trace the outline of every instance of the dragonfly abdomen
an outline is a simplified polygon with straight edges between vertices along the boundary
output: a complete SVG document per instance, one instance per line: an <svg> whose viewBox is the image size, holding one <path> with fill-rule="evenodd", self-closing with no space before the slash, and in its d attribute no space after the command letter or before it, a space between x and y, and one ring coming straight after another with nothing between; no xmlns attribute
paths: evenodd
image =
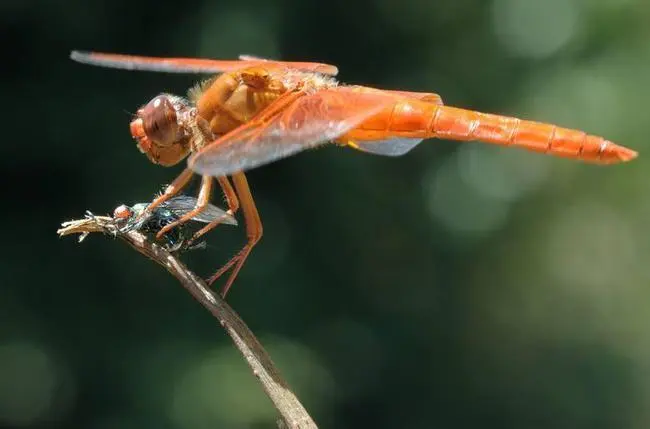
<svg viewBox="0 0 650 429"><path fill-rule="evenodd" d="M495 144L520 147L537 152L602 164L607 164L628 161L636 157L637 153L627 148L615 144L601 137L589 135L582 131L564 128L554 125L523 120L516 118L485 113L445 106L438 106L435 110L430 128L435 137L446 139L467 141L474 140Z"/></svg>

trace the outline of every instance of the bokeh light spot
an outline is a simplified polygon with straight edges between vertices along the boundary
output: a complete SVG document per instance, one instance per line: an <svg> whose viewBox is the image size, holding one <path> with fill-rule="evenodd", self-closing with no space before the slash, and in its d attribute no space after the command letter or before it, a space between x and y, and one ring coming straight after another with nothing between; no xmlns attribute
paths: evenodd
<svg viewBox="0 0 650 429"><path fill-rule="evenodd" d="M179 427L189 429L227 426L225 427L246 426L275 422L277 414L270 401L264 394L247 364L242 360L239 352L230 345L216 349L201 356L189 365L176 382L169 411L171 418ZM263 339L262 342L279 368L291 368L290 373L293 379L287 380L303 400L316 392L320 393L333 383L327 382L329 375L316 360L316 355L309 350L299 345L276 339Z"/></svg>
<svg viewBox="0 0 650 429"><path fill-rule="evenodd" d="M61 388L63 373L44 350L32 343L11 343L0 346L0 422L6 425L25 426L50 418L53 413L60 414L61 409L66 409L71 401L62 401L59 395L67 391ZM55 404L58 409L54 409Z"/></svg>
<svg viewBox="0 0 650 429"><path fill-rule="evenodd" d="M522 150L507 150L499 149L485 145L473 145L462 148L458 154L458 163L459 173L463 181L481 193L489 197L508 202L513 202L538 188L546 178L548 174L549 158L529 153Z"/></svg>
<svg viewBox="0 0 650 429"><path fill-rule="evenodd" d="M621 97L620 90L613 85L614 79L595 67L589 68L567 69L559 69L554 73L545 72L534 77L527 85L527 94L522 97L522 110L528 111L530 117L539 118L556 123L561 126L588 130L592 134L616 134L616 130L620 129L621 122L627 110Z"/></svg>
<svg viewBox="0 0 650 429"><path fill-rule="evenodd" d="M467 159L462 151L480 151L475 144L467 143L450 160L441 167L432 168L425 176L423 184L427 206L432 217L438 222L442 223L449 231L458 236L468 239L480 238L501 227L506 220L509 210L509 202L486 193L484 187L477 187L470 181L464 180L468 173L462 174L461 170L466 169ZM492 177L485 175L482 181L491 181ZM474 156L480 157L481 152L477 152ZM476 165L480 164L480 160L476 160ZM462 169L459 164L463 164Z"/></svg>
<svg viewBox="0 0 650 429"><path fill-rule="evenodd" d="M581 25L579 10L572 0L495 0L493 4L492 13L493 26L499 41L505 49L514 55L526 58L543 58L553 55L567 45L575 35Z"/></svg>

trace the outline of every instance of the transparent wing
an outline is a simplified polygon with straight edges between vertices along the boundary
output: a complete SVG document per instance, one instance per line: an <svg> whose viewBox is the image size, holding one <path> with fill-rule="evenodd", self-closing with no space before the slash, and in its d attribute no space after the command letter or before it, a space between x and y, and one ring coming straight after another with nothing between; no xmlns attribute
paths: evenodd
<svg viewBox="0 0 650 429"><path fill-rule="evenodd" d="M391 139L372 141L355 141L356 147L355 149L365 152L377 155L390 156L395 157L404 155L410 151L423 141L423 139L417 138L391 138Z"/></svg>
<svg viewBox="0 0 650 429"><path fill-rule="evenodd" d="M396 157L404 155L410 151L424 140L420 138L396 138L382 140L360 141L354 141L354 148L360 151L377 155ZM410 98L438 105L443 105L443 100L437 93L418 92L394 90L379 90L401 98Z"/></svg>
<svg viewBox="0 0 650 429"><path fill-rule="evenodd" d="M175 216L180 217L191 211L195 207L198 200L194 197L184 195L180 195L169 200L161 205L170 210ZM237 226L237 222L234 217L227 215L225 211L211 204L210 203L203 212L191 219L198 222L208 223L221 217L224 217L223 224L233 225Z"/></svg>
<svg viewBox="0 0 650 429"><path fill-rule="evenodd" d="M235 226L238 224L236 219L232 216L226 214L225 211L211 204L209 204L207 208L202 212L198 215L192 219L198 222L209 223L224 216L223 224L231 225Z"/></svg>
<svg viewBox="0 0 650 429"><path fill-rule="evenodd" d="M335 76L338 74L338 68L333 65L321 63L300 63L303 64L312 64L315 66L313 69L309 69L301 68L301 70L308 71ZM238 58L242 61L259 62L270 63L276 63L279 61L275 60L251 55L244 54L240 54Z"/></svg>
<svg viewBox="0 0 650 429"><path fill-rule="evenodd" d="M154 57L93 52L72 51L70 56L72 60L85 64L110 68L130 70L175 73L219 73L233 71L252 66L262 65L266 67L289 68L305 71L334 75L338 74L338 69L331 65L307 62L287 62L258 59L244 60L222 60L191 58L176 58Z"/></svg>
<svg viewBox="0 0 650 429"><path fill-rule="evenodd" d="M271 59L245 54L241 54L238 56L239 60L246 61L264 61L264 62L268 61L272 61Z"/></svg>
<svg viewBox="0 0 650 429"><path fill-rule="evenodd" d="M280 159L338 138L358 126L365 120L385 109L395 102L395 98L379 91L365 91L361 88L351 86L321 90L312 94L305 94L287 106L269 120L258 124L253 123L245 124L215 141L190 158L188 164L197 173L216 176L230 175L236 172L248 170ZM273 111L276 107L273 102L266 110Z"/></svg>

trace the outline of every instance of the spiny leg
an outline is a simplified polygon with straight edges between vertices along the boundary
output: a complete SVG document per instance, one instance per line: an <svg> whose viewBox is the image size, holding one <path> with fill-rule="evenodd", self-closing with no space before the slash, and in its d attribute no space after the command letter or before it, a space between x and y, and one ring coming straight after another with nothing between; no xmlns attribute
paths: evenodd
<svg viewBox="0 0 650 429"><path fill-rule="evenodd" d="M221 290L222 298L226 296L236 277L255 244L259 241L263 233L262 223L249 187L244 173L240 172L232 175L233 184L238 195L241 206L244 216L244 220L246 224L246 230L248 241L240 251L232 258L208 280L208 284L212 285L218 278L226 272L229 268L234 267L228 279Z"/></svg>
<svg viewBox="0 0 650 429"><path fill-rule="evenodd" d="M210 200L213 180L211 176L202 176L202 182L197 201L194 208L176 220L168 224L155 234L157 239L161 239L168 232L177 226L187 222L202 212L205 211L208 206Z"/></svg>
<svg viewBox="0 0 650 429"><path fill-rule="evenodd" d="M229 208L224 215L214 220L196 232L188 243L190 244L194 241L220 224L229 216L233 216L239 208L239 201L235 192L230 182L226 176L221 176L216 178L220 185L225 196L227 204Z"/></svg>
<svg viewBox="0 0 650 429"><path fill-rule="evenodd" d="M191 178L194 173L191 169L187 168L169 185L168 185L164 192L153 200L149 205L140 215L138 219L147 214L151 212L156 207L170 199L176 195L184 188L188 185Z"/></svg>

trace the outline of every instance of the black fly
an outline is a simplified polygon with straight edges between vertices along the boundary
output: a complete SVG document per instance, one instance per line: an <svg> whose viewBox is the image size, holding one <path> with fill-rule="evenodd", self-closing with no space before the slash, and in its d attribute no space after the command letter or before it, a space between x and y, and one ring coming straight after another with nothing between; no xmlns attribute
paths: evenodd
<svg viewBox="0 0 650 429"><path fill-rule="evenodd" d="M140 231L151 237L167 225L175 221L193 209L197 202L196 198L184 195L180 195L169 200L154 209L149 215L137 220L138 216L145 210L149 203L139 203L132 206L122 205L115 209L113 215L114 220L122 232L126 232L134 230ZM206 242L193 243L188 245L187 241L193 236L189 222L171 230L164 237L166 249L172 252L206 248ZM205 211L191 219L195 222L208 223L224 216L223 224L236 226L237 222L234 217L227 215L225 211L209 203Z"/></svg>

